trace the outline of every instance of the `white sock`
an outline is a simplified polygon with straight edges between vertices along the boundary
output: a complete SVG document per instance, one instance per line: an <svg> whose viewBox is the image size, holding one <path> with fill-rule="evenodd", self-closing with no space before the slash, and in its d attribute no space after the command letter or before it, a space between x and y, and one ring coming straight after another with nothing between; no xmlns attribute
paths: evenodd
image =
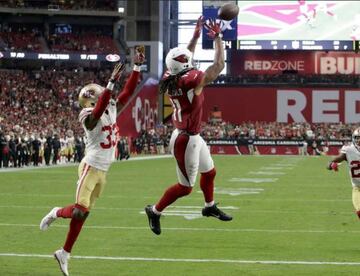
<svg viewBox="0 0 360 276"><path fill-rule="evenodd" d="M62 248L62 253L68 258L70 255L70 253L66 251Z"/></svg>
<svg viewBox="0 0 360 276"><path fill-rule="evenodd" d="M214 205L214 201L210 201L212 202L207 203L209 202L205 202L205 207L212 207Z"/></svg>
<svg viewBox="0 0 360 276"><path fill-rule="evenodd" d="M157 215L161 215L161 211L160 213L157 209L156 211L155 205L152 206L152 211Z"/></svg>

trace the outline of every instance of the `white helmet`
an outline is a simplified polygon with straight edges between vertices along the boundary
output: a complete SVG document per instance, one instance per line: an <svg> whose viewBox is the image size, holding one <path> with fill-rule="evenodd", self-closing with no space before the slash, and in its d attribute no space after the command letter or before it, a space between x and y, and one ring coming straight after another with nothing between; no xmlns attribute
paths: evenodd
<svg viewBox="0 0 360 276"><path fill-rule="evenodd" d="M93 83L87 85L82 88L79 94L79 104L82 108L93 107L94 107L100 95L104 90L105 88L97 84Z"/></svg>
<svg viewBox="0 0 360 276"><path fill-rule="evenodd" d="M352 142L356 148L360 151L360 128L358 128L353 132L352 137Z"/></svg>
<svg viewBox="0 0 360 276"><path fill-rule="evenodd" d="M170 50L166 57L166 65L171 75L175 75L183 71L184 70L189 69L193 67L192 62L192 52L190 52L187 48L183 48L177 47Z"/></svg>

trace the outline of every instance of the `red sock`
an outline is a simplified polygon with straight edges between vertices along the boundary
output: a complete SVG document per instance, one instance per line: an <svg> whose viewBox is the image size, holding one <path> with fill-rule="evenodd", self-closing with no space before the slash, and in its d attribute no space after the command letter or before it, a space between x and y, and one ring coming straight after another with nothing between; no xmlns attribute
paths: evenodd
<svg viewBox="0 0 360 276"><path fill-rule="evenodd" d="M161 212L168 206L174 202L179 198L184 196L190 194L193 188L185 186L178 183L172 186L171 186L167 189L162 197L156 205L155 207L157 211Z"/></svg>
<svg viewBox="0 0 360 276"><path fill-rule="evenodd" d="M72 213L75 206L75 204L73 204L62 208L58 210L56 214L58 216L56 217L68 218L72 218Z"/></svg>
<svg viewBox="0 0 360 276"><path fill-rule="evenodd" d="M85 219L82 219L72 218L70 222L70 228L67 237L66 241L63 247L64 250L70 253L74 244L78 237L83 225L85 221Z"/></svg>
<svg viewBox="0 0 360 276"><path fill-rule="evenodd" d="M359 218L360 220L360 211L356 211L357 215Z"/></svg>
<svg viewBox="0 0 360 276"><path fill-rule="evenodd" d="M205 202L208 203L212 202L214 197L213 198L214 190L214 179L216 175L216 170L214 167L213 169L205 173L203 173L201 174L200 183L201 190L203 191Z"/></svg>

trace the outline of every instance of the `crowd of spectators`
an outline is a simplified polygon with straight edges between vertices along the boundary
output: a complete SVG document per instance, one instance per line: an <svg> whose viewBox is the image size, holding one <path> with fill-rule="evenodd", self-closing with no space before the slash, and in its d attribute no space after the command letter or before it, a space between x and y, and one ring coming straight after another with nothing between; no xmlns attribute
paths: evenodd
<svg viewBox="0 0 360 276"><path fill-rule="evenodd" d="M239 124L235 124L223 122L215 122L211 123L203 124L201 135L206 139L264 139L279 140L277 139L286 140L304 140L308 139L321 140L347 140L351 139L352 132L359 126L354 124L324 123L313 124L305 123L291 123L265 122L246 122Z"/></svg>
<svg viewBox="0 0 360 276"><path fill-rule="evenodd" d="M0 151L6 155L4 165L9 163L13 166L21 166L31 163L36 164L40 161L33 156L38 156L43 164L57 162L59 156L68 156L60 153L67 140L71 138L73 146L71 160L78 160L82 156L84 140L84 132L77 119L80 110L77 101L78 92L86 83L95 82L104 85L110 73L110 69L92 71L76 70L57 70L28 71L16 70L0 70ZM246 122L239 124L229 123L218 119L203 123L201 135L206 139L265 139L304 140L310 138L316 140L349 140L353 131L357 126L349 124L332 124L328 123L320 124L296 123L289 124L273 122ZM119 159L127 159L131 150L135 154L161 154L168 153L169 143L173 127L170 123L165 125L158 125L153 129L145 130L137 137L130 138L120 137L118 145Z"/></svg>
<svg viewBox="0 0 360 276"><path fill-rule="evenodd" d="M22 129L26 132L45 133L49 131L60 133L64 130L71 129L77 134L81 133L81 129L74 118L76 118L79 110L77 99L78 92L84 85L91 82L104 83L106 78L110 73L106 71L78 71L78 72L62 70L63 71L50 70L25 72L20 70L1 70L0 77L0 123L4 132L10 132L15 127Z"/></svg>
<svg viewBox="0 0 360 276"><path fill-rule="evenodd" d="M19 26L15 27L9 26L3 26L0 31L0 51L22 51L39 52L44 50L42 46L40 41L41 33L39 28L31 26Z"/></svg>
<svg viewBox="0 0 360 276"><path fill-rule="evenodd" d="M259 122L244 122L240 124L236 124L225 122L202 122L201 135L205 140L216 139L230 140L237 139L279 140L315 141L319 140L328 141L349 141L353 131L359 126L354 124L339 124L323 123L319 124L299 123L295 123ZM170 123L164 125L162 124L146 131L142 131L138 138L132 139L132 151L137 154L160 154L169 153L169 143L174 126Z"/></svg>
<svg viewBox="0 0 360 276"><path fill-rule="evenodd" d="M30 165L57 163L62 157L64 162L67 158L76 161L81 160L84 148L84 132L77 119L80 109L77 101L78 93L84 85L93 82L105 85L111 73L110 69L91 71L78 70L51 70L33 71L11 70L0 70L0 165L18 167ZM119 137L119 144L117 148L121 159L128 158L129 149L127 139ZM72 152L70 156L63 152L70 140L73 148L64 152ZM128 74L124 74L119 84L124 84ZM121 85L115 89L120 92Z"/></svg>
<svg viewBox="0 0 360 276"><path fill-rule="evenodd" d="M119 51L114 42L111 36L107 36L99 34L93 33L89 33L85 34L54 34L50 35L47 41L50 48L53 52L67 53L70 52L93 53L93 54L110 53L118 53Z"/></svg>
<svg viewBox="0 0 360 276"><path fill-rule="evenodd" d="M7 0L5 1L0 1L0 7L15 8L24 8L47 9L51 9L72 10L95 10L114 11L117 5L115 0L80 0L82 1L74 0Z"/></svg>
<svg viewBox="0 0 360 276"><path fill-rule="evenodd" d="M66 25L62 28L56 24L51 25L51 30L44 32L43 28L39 25L0 24L0 51L17 51L40 52L54 52L67 53L71 52L99 54L120 53L112 35L112 28L107 26L103 27L96 27L76 25Z"/></svg>
<svg viewBox="0 0 360 276"><path fill-rule="evenodd" d="M171 124L161 124L152 129L144 130L140 133L138 137L134 138L131 142L132 146L132 151L136 154L162 154L169 153L168 149L172 131L174 126Z"/></svg>
<svg viewBox="0 0 360 276"><path fill-rule="evenodd" d="M343 87L360 87L360 80L357 75L343 75L335 74L331 75L321 74L289 74L285 73L283 74L273 74L269 75L263 74L253 74L233 76L229 75L220 75L214 82L214 84L219 85L237 85L250 86L254 85L256 86L260 85L269 86L295 86L299 87L310 86L310 87L315 86L319 87L324 86L328 87L341 85Z"/></svg>

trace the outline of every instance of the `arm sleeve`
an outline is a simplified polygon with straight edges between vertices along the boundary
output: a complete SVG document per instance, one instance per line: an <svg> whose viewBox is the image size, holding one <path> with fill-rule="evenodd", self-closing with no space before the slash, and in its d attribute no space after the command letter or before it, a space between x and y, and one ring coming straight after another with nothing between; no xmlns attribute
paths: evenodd
<svg viewBox="0 0 360 276"><path fill-rule="evenodd" d="M125 86L119 95L117 99L122 105L125 105L126 103L133 94L137 85L138 80L140 73L139 71L133 70L125 85Z"/></svg>
<svg viewBox="0 0 360 276"><path fill-rule="evenodd" d="M111 98L111 90L110 90L106 88L101 94L99 97L97 102L92 112L93 117L98 120L102 115L106 109L108 105Z"/></svg>

